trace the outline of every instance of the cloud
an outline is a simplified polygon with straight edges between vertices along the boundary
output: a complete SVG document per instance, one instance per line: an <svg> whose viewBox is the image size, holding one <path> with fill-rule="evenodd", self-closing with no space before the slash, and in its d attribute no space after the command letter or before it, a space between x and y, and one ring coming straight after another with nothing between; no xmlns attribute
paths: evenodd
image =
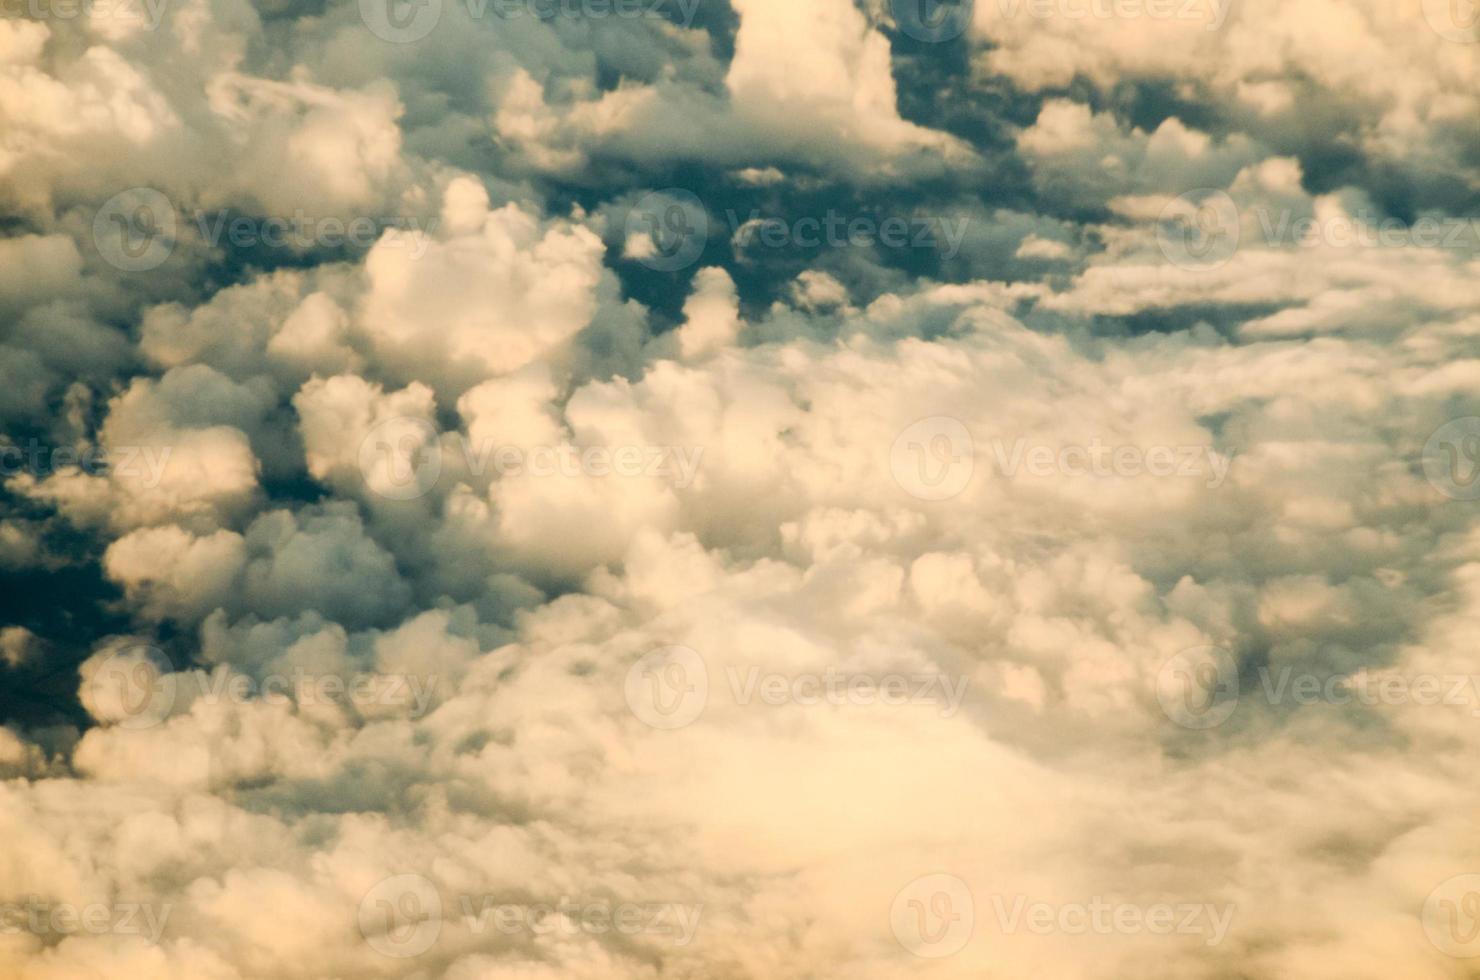
<svg viewBox="0 0 1480 980"><path fill-rule="evenodd" d="M0 684L0 960L4 977L789 977L1227 977L1458 977L1475 949L1463 927L1478 879L1469 787L1480 693L1469 662L1480 611L1480 425L1473 45L1413 4L978 4L959 38L929 40L901 4L816 2L501 4L191 3L0 21L0 562ZM942 233L934 245L735 240L749 214L788 222L904 219ZM383 36L404 18L428 18L420 38Z"/></svg>

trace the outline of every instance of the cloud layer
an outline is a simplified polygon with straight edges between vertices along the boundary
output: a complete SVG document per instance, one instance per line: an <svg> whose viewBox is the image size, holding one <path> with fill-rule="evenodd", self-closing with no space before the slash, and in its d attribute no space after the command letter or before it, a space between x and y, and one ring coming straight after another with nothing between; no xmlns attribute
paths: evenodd
<svg viewBox="0 0 1480 980"><path fill-rule="evenodd" d="M1480 105L1480 17L1464 3L979 0L973 5L837 0L440 0L307 3L227 0L36 1L0 20L0 543L0 975L28 980L104 975L213 980L746 977L1464 978L1480 955L1480 871L1469 769L1480 740Z"/></svg>

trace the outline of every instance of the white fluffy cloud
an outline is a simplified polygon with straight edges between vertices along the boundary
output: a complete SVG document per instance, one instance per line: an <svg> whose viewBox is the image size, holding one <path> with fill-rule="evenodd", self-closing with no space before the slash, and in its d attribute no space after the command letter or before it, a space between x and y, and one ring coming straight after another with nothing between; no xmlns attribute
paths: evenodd
<svg viewBox="0 0 1480 980"><path fill-rule="evenodd" d="M1479 224L1458 218L1472 191L1476 52L1392 4L1206 7L1208 17L1064 17L1041 4L980 1L965 41L937 46L902 36L882 2L735 0L718 10L505 12L435 1L389 13L437 20L419 41L378 39L355 3L314 10L190 0L149 26L106 15L0 21L0 417L0 560L16 620L1 635L0 760L0 975L35 980L98 974L195 978L896 977L1465 977L1468 916L1479 873L1470 778L1480 697L1470 652L1480 616ZM693 193L712 222L755 206L776 219L897 213L961 226L951 254L841 242L736 255L716 226L689 267L666 269L626 215L648 192ZM130 273L92 237L97 210L130 186L158 189L179 223L167 262ZM296 212L374 229L359 245L242 246L206 233L223 213L252 225Z"/></svg>

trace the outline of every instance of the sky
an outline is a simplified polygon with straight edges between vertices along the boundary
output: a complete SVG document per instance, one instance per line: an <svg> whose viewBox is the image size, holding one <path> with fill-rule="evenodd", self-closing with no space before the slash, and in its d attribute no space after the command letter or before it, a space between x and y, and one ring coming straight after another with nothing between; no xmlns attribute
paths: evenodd
<svg viewBox="0 0 1480 980"><path fill-rule="evenodd" d="M1462 980L1480 971L1480 138L1480 4L1456 0L0 0L0 978L187 980L958 980Z"/></svg>

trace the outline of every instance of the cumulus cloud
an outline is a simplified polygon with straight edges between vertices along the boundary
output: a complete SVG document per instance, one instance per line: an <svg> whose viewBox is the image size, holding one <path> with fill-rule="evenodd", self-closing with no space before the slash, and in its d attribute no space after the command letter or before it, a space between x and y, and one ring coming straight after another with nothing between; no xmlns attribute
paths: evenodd
<svg viewBox="0 0 1480 980"><path fill-rule="evenodd" d="M0 975L35 980L98 974L184 978L905 977L1464 977L1474 956L1480 876L1469 778L1480 690L1470 651L1480 616L1480 225L1474 221L1476 40L1462 5L979 2L970 7L824 1L262 4L140 1L0 21L0 698Z"/></svg>

